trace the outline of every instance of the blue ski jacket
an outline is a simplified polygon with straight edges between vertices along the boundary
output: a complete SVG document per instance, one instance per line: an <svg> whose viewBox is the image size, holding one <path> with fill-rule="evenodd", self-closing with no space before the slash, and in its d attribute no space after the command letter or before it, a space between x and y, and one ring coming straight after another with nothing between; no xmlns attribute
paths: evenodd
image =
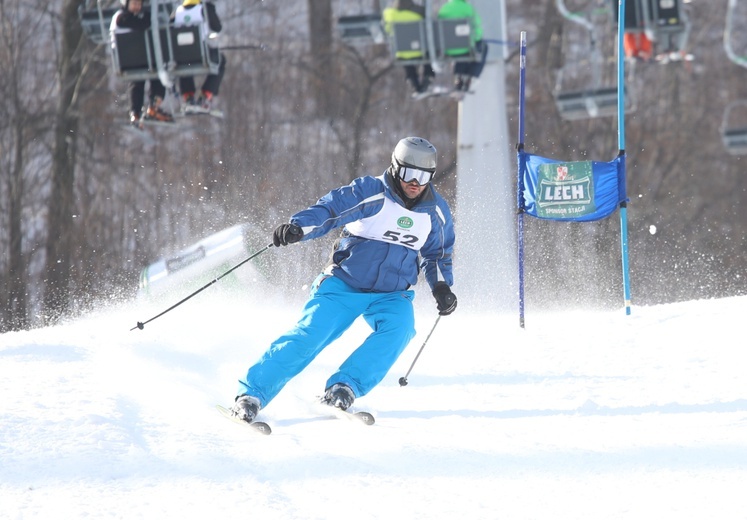
<svg viewBox="0 0 747 520"><path fill-rule="evenodd" d="M292 216L290 222L302 228L304 234L302 241L320 237L332 230L344 226L340 239L336 241L331 265L324 271L341 279L351 286L362 291L389 292L406 290L416 284L421 268L431 290L438 281L453 285L452 254L455 239L452 215L446 202L429 183L415 205L408 209L400 196L393 190L391 177L385 173L378 177L368 176L357 178L350 184L334 190L321 198L312 206Z"/></svg>

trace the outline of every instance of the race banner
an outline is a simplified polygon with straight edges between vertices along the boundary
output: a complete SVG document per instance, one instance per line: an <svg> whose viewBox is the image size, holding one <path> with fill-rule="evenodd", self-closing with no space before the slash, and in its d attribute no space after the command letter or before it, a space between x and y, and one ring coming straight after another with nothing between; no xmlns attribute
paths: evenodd
<svg viewBox="0 0 747 520"><path fill-rule="evenodd" d="M589 161L563 162L519 151L519 170L523 181L522 206L526 214L542 219L565 221L592 221L605 218L615 211L620 203L626 200L624 176L620 156L611 162Z"/></svg>

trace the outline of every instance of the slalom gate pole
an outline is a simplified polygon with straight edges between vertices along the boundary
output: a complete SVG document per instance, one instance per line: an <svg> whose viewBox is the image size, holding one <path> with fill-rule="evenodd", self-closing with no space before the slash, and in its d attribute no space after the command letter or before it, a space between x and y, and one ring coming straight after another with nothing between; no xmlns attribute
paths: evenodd
<svg viewBox="0 0 747 520"><path fill-rule="evenodd" d="M405 375L399 379L399 386L406 386L408 383L407 378L412 370L415 364L423 350L436 327L442 315L439 314L432 328L419 350L410 367Z"/></svg>
<svg viewBox="0 0 747 520"><path fill-rule="evenodd" d="M130 329L130 331L137 329L143 330L146 324L156 319L177 307L226 276L238 268L267 250L271 247L273 247L273 243L270 244L261 249L253 254L230 269L206 284L205 285L159 314L151 318L144 322L137 322L136 326Z"/></svg>
<svg viewBox="0 0 747 520"><path fill-rule="evenodd" d="M525 127L525 99L526 65L527 37L526 31L520 31L520 61L519 94L519 117L517 151L518 164L517 181L517 248L519 284L519 324L521 328L525 328L525 288L524 255L525 250L524 237L524 204L523 200L524 182L524 173L526 162L524 151Z"/></svg>
<svg viewBox="0 0 747 520"><path fill-rule="evenodd" d="M618 155L620 159L619 167L622 173L622 185L625 186L626 168L625 136L624 67L624 45L623 41L624 29L625 0L619 0L618 13L618 48L617 52L618 68L617 72L618 96ZM620 205L621 247L621 254L624 301L626 315L631 315L631 290L629 270L629 256L627 210L627 201L623 201Z"/></svg>

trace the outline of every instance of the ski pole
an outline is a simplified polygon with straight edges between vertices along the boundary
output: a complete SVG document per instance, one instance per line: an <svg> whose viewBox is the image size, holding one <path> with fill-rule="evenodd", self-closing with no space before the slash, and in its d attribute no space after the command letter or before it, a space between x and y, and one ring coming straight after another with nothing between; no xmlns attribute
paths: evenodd
<svg viewBox="0 0 747 520"><path fill-rule="evenodd" d="M410 373L433 332L441 317L441 315L439 314L433 326L414 359L409 369L405 375L399 379L399 386L405 386L408 384L407 377Z"/></svg>
<svg viewBox="0 0 747 520"><path fill-rule="evenodd" d="M146 324L156 319L177 307L207 288L246 263L273 246L273 242L261 249L227 271L214 279L183 299L159 314L151 318L144 322L137 322L137 325L129 330L131 331L137 329L135 328L142 330Z"/></svg>

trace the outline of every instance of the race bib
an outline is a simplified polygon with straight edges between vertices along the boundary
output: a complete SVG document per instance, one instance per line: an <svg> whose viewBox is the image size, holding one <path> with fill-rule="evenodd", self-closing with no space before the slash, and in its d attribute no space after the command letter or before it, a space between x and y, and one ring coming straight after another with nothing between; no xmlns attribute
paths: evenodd
<svg viewBox="0 0 747 520"><path fill-rule="evenodd" d="M369 239L385 242L395 243L417 251L421 249L431 231L431 220L428 213L420 213L411 211L385 197L383 206L377 214L346 225L346 229L353 235Z"/></svg>

